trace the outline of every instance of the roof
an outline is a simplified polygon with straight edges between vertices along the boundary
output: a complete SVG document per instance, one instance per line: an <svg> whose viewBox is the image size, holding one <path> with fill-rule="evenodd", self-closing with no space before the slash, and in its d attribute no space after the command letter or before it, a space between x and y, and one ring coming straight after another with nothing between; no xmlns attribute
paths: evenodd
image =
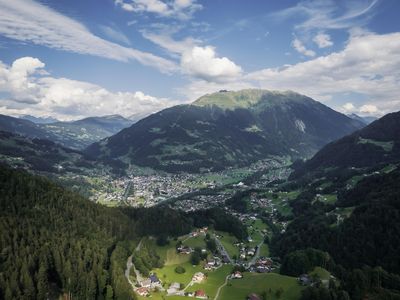
<svg viewBox="0 0 400 300"><path fill-rule="evenodd" d="M201 296L202 297L206 296L206 294L204 290L198 290L195 292L195 296Z"/></svg>
<svg viewBox="0 0 400 300"><path fill-rule="evenodd" d="M257 294L253 293L249 295L247 299L250 300L261 300L261 299Z"/></svg>
<svg viewBox="0 0 400 300"><path fill-rule="evenodd" d="M150 279L152 283L159 282L159 281L158 277L154 274L153 274L151 275L150 275L149 279Z"/></svg>

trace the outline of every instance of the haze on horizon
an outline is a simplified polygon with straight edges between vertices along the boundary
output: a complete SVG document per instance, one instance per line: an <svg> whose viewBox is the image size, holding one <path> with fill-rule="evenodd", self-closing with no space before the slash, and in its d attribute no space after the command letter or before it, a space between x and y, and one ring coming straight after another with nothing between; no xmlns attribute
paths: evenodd
<svg viewBox="0 0 400 300"><path fill-rule="evenodd" d="M128 117L134 115L144 116L170 106L190 102L203 95L223 89L236 90L247 88L257 88L277 90L293 90L311 97L343 113L354 113L364 116L381 116L389 112L400 110L400 25L397 14L400 9L400 2L395 0L311 1L253 1L251 6L246 1L152 0L66 1L0 0L0 113L14 116L23 114L69 120L92 116L118 114Z"/></svg>

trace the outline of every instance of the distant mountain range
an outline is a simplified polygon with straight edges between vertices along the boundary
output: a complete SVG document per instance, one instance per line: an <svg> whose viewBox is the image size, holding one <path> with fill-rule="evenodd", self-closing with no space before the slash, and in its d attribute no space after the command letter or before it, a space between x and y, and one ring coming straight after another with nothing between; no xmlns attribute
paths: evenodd
<svg viewBox="0 0 400 300"><path fill-rule="evenodd" d="M377 117L371 116L365 116L363 117L353 113L354 114L348 114L347 116L353 119L361 122L367 125L378 119Z"/></svg>
<svg viewBox="0 0 400 300"><path fill-rule="evenodd" d="M381 164L387 164L400 162L400 112L388 114L364 128L327 145L318 152L314 157L309 160L292 175L298 177L304 174L310 174L317 171L330 168L360 168L371 167Z"/></svg>
<svg viewBox="0 0 400 300"><path fill-rule="evenodd" d="M98 141L114 134L124 128L129 127L134 122L118 115L105 116L101 117L91 117L76 121L68 122L60 122L50 123L39 118L32 117L18 118L2 115L0 115L0 130L9 132L31 138L47 139L69 148L78 149L82 149L94 142Z"/></svg>
<svg viewBox="0 0 400 300"><path fill-rule="evenodd" d="M93 169L95 166L95 162L86 160L83 155L79 151L66 148L47 139L29 138L8 132L0 131L0 161L16 167L40 172L57 173L63 173L68 171L76 172L82 174L84 169Z"/></svg>
<svg viewBox="0 0 400 300"><path fill-rule="evenodd" d="M118 115L109 115L111 116L95 117L91 117L76 121L70 122L59 122L48 124L44 124L38 125L47 132L56 137L53 140L70 148L78 149L82 149L95 142L105 138L114 134L127 127L131 126L134 122Z"/></svg>
<svg viewBox="0 0 400 300"><path fill-rule="evenodd" d="M18 116L18 118L30 121L37 124L46 124L58 122L60 121L56 119L51 117L37 117L29 115L20 115L22 116Z"/></svg>
<svg viewBox="0 0 400 300"><path fill-rule="evenodd" d="M118 159L124 162L175 172L180 171L198 172L204 170L219 170L229 167L243 166L272 155L306 158L311 156L326 144L363 127L365 123L350 118L306 96L292 92L280 92L250 89L236 92L223 91L203 96L190 105L181 105L166 109L145 118L116 134L90 146L85 150L87 154L100 159Z"/></svg>

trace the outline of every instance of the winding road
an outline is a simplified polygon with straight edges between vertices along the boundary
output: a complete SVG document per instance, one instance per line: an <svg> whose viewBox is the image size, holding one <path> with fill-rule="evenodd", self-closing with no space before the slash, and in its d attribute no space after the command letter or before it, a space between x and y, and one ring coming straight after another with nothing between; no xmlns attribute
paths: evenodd
<svg viewBox="0 0 400 300"><path fill-rule="evenodd" d="M231 276L229 275L227 275L225 279L224 284L221 285L218 289L216 294L214 298L214 300L217 300L219 296L220 292L223 287L227 285L229 277Z"/></svg>
<svg viewBox="0 0 400 300"><path fill-rule="evenodd" d="M134 271L136 275L136 281L142 281L143 279L140 273L135 267L132 261L133 253L132 255L128 257L127 263L126 265L125 276L132 287L135 288L135 284L137 283L132 282L130 278L130 271L133 266L134 270ZM143 239L141 239L134 251L139 251L141 247Z"/></svg>

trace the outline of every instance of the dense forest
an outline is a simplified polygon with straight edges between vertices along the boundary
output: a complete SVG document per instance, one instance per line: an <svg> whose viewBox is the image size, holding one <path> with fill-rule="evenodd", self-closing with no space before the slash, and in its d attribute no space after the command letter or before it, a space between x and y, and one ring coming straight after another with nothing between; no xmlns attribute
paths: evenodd
<svg viewBox="0 0 400 300"><path fill-rule="evenodd" d="M23 171L14 170L4 166L0 167L0 299L41 299L56 298L60 295L77 299L136 299L124 275L124 271L127 259L141 237L147 235L171 237L187 233L196 225L214 226L231 232L239 237L245 237L245 230L238 220L227 215L222 211L203 211L200 218L164 207L148 209L116 208L108 208L93 203L75 193L68 191L44 178L31 175ZM142 256L143 264L151 266L163 263L150 253Z"/></svg>
<svg viewBox="0 0 400 300"><path fill-rule="evenodd" d="M305 249L315 248L326 252L329 256L329 262L326 266L341 280L343 289L350 295L351 299L364 299L368 294L371 299L400 299L400 276L395 274L400 274L400 196L399 191L400 171L396 170L387 174L370 176L363 179L352 189L341 191L338 195L338 202L334 205L317 202L310 204L313 191L306 190L291 204L296 217L290 224L285 233L276 236L271 244L272 252L283 257L282 273L293 275L307 271L311 267L321 265L315 262L315 253ZM326 293L322 288L307 289L305 299L337 299L331 295L337 295L333 286L330 297L322 297L320 293ZM331 213L341 209L347 209L352 210L351 215L343 220ZM378 287L374 276L381 276ZM310 253L314 253L312 259L310 259Z"/></svg>

